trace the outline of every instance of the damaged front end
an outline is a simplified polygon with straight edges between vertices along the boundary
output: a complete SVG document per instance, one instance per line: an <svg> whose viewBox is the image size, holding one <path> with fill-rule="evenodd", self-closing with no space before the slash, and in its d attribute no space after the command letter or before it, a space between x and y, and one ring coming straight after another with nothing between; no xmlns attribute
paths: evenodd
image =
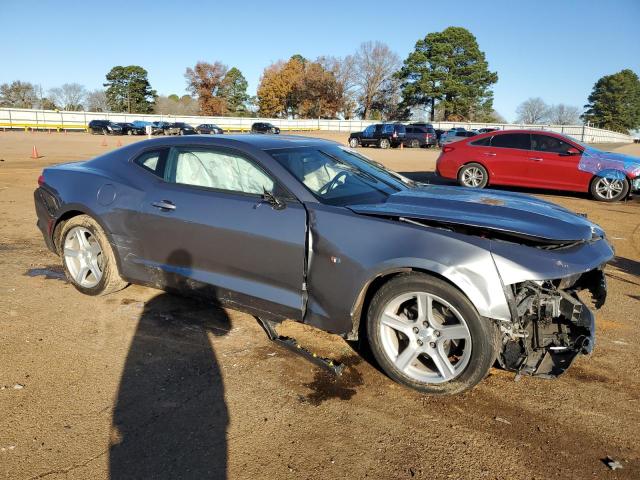
<svg viewBox="0 0 640 480"><path fill-rule="evenodd" d="M503 333L501 350L498 360L502 367L520 374L554 378L563 373L578 355L591 353L595 343L595 315L580 299L578 295L581 291L590 294L594 307L598 309L603 305L606 298L606 280L602 269L598 268L585 273L573 275L556 280L538 281L527 281L506 286L505 288L513 319L511 323L501 323L500 327Z"/></svg>

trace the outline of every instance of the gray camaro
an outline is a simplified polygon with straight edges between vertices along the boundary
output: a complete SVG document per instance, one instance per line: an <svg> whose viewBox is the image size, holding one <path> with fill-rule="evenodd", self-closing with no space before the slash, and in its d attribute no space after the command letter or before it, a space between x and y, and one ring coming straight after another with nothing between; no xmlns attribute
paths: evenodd
<svg viewBox="0 0 640 480"><path fill-rule="evenodd" d="M39 227L50 250L60 255L69 281L82 293L100 296L123 288L129 283L190 292L271 321L297 320L351 340L366 339L379 365L394 380L427 393L457 393L478 384L494 363L517 373L553 377L563 372L578 354L590 354L594 344L594 316L577 294L586 290L597 309L605 302L606 284L602 269L614 254L600 226L557 205L520 194L418 184L336 143L310 138L248 135L218 137L160 138L135 143L88 161L45 168L34 195Z"/></svg>

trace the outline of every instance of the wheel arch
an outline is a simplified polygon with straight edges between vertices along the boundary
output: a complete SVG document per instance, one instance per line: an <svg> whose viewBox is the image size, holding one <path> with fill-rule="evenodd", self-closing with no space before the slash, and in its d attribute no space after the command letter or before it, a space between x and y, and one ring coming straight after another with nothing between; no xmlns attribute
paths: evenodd
<svg viewBox="0 0 640 480"><path fill-rule="evenodd" d="M422 266L410 266L406 267L399 267L379 272L368 280L361 289L352 307L351 312L352 329L348 337L349 340L357 340L366 335L365 327L366 322L362 321L372 299L376 292L385 284L392 279L399 275L409 273L422 273L439 279L452 286L468 299L471 304L481 317L494 317L494 315L489 315L487 309L488 305L479 305L478 296L468 288L465 288L448 276L434 269L426 268ZM512 320L503 316L499 320Z"/></svg>
<svg viewBox="0 0 640 480"><path fill-rule="evenodd" d="M461 164L458 168L456 172L456 179L458 179L461 170L468 165L473 164L477 164L483 167L487 172L488 179L487 182L487 187L490 183L490 179L491 181L492 174L489 168L486 164L481 161L477 160L470 160Z"/></svg>
<svg viewBox="0 0 640 480"><path fill-rule="evenodd" d="M76 205L70 206L61 213L57 218L52 229L51 239L57 253L59 253L61 234L64 224L71 219L81 215L85 215L88 216L100 226L107 238L107 240L111 246L116 262L118 270L122 272L122 267L121 260L118 249L115 245L111 234L109 230L96 214L89 209Z"/></svg>
<svg viewBox="0 0 640 480"><path fill-rule="evenodd" d="M628 191L624 198L628 198L632 193L632 180L628 174L623 170L618 169L614 168L607 168L593 174L588 184L588 188L587 192L591 193L594 182L598 179L603 177L605 174L610 173L614 176L620 179L626 179L628 186Z"/></svg>

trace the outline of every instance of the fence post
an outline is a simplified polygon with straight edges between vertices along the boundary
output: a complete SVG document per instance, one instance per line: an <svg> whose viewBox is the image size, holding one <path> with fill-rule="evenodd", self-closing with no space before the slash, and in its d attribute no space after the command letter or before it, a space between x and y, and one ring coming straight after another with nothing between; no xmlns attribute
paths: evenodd
<svg viewBox="0 0 640 480"><path fill-rule="evenodd" d="M9 115L9 119L10 129L13 130L12 121L12 119L11 110L8 110Z"/></svg>
<svg viewBox="0 0 640 480"><path fill-rule="evenodd" d="M583 125L582 128L581 141L583 141L584 143L585 135L585 125Z"/></svg>

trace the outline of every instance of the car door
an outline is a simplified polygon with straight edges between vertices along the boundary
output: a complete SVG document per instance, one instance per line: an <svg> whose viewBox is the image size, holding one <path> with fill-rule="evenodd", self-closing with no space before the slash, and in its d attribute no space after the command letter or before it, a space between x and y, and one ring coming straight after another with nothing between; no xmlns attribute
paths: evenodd
<svg viewBox="0 0 640 480"><path fill-rule="evenodd" d="M168 156L163 180L148 192L144 203L140 237L144 246L144 259L149 269L156 270L159 281L169 287L191 285L197 288L212 286L211 291L204 289L207 294L213 294L219 302L257 313L269 312L272 316L300 320L302 313L306 226L306 212L302 204L289 195L272 176L265 171L256 160L234 149L196 146L192 147L173 147ZM286 198L283 209L263 201L264 189L272 191L281 198Z"/></svg>
<svg viewBox="0 0 640 480"><path fill-rule="evenodd" d="M530 146L530 137L529 133L506 133L493 136L491 142L491 147L482 152L482 156L485 160L484 164L489 168L490 183L510 185L527 186L529 182L526 178L531 155Z"/></svg>
<svg viewBox="0 0 640 480"><path fill-rule="evenodd" d="M532 157L532 161L529 165L528 177L540 188L550 188L563 190L586 191L592 176L590 173L578 170L578 165L581 159L581 151L569 143L555 136L544 134L531 134ZM580 152L573 155L569 152Z"/></svg>
<svg viewBox="0 0 640 480"><path fill-rule="evenodd" d="M370 125L363 131L361 139L361 144L364 146L368 146L372 144L373 142L375 130L375 125Z"/></svg>

